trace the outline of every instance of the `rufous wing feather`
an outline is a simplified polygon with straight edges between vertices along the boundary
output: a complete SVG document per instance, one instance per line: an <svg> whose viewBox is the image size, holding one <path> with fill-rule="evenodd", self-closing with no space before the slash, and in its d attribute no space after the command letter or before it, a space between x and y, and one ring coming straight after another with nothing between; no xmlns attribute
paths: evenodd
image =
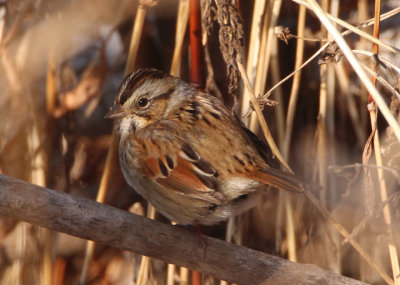
<svg viewBox="0 0 400 285"><path fill-rule="evenodd" d="M157 143L153 140L149 139L141 139L141 144L147 146L143 150L143 159L141 160L143 172L147 177L152 179L157 183L173 191L178 192L185 196L189 196L197 199L211 201L215 203L221 202L217 192L218 182L215 174L216 172L208 162L201 158L199 154L187 143L172 142L165 140L158 140Z"/></svg>
<svg viewBox="0 0 400 285"><path fill-rule="evenodd" d="M180 157L178 157L176 166L174 168L166 177L162 177L157 179L157 183L183 193L189 194L213 192L215 190L212 182L215 178L208 179L202 175L196 172L194 168L192 163Z"/></svg>

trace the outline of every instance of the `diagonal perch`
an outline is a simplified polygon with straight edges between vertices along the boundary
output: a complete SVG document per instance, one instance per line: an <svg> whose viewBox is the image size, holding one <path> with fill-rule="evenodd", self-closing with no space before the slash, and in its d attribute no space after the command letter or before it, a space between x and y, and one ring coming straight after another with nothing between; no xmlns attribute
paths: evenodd
<svg viewBox="0 0 400 285"><path fill-rule="evenodd" d="M315 265L294 263L278 257L266 254L225 242L214 238L204 237L206 248L200 243L197 235L184 229L144 218L116 208L83 198L74 196L34 185L8 176L0 175L0 214L9 216L26 221L32 224L45 227L79 237L92 240L118 248L149 256L197 270L223 280L240 284L365 284L365 283L323 270Z"/></svg>

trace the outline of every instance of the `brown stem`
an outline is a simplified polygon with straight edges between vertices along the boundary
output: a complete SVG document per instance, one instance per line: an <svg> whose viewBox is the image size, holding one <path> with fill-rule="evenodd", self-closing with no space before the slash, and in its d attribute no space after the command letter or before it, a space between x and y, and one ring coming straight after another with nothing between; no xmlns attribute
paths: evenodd
<svg viewBox="0 0 400 285"><path fill-rule="evenodd" d="M190 0L190 81L192 85L198 88L204 88L203 63L202 38L201 20L200 7L200 0Z"/></svg>
<svg viewBox="0 0 400 285"><path fill-rule="evenodd" d="M375 3L375 12L373 33L373 37L379 39L380 29L380 20L381 2L378 0L376 0ZM374 54L378 54L379 48L379 46L375 43L373 43L372 46L372 51ZM374 84L375 86L376 84L376 78L373 76L371 76L371 79ZM376 65L372 63L372 67L371 67L373 71L376 71ZM370 93L369 96L369 102L370 104L373 100L374 101Z"/></svg>
<svg viewBox="0 0 400 285"><path fill-rule="evenodd" d="M201 285L201 276L200 272L196 271L197 270L192 270L191 273L192 273L191 276L192 277L191 280L191 284L194 285Z"/></svg>

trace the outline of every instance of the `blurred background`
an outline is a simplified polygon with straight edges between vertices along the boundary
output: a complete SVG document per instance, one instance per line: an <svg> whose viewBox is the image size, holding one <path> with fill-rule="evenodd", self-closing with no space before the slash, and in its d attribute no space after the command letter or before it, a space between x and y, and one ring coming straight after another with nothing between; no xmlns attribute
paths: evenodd
<svg viewBox="0 0 400 285"><path fill-rule="evenodd" d="M253 111L249 116L249 93L236 66L235 59L241 59L256 95L264 94L314 54L330 38L314 14L293 1L271 1L202 0L199 10L201 51L199 55L202 65L193 64L193 42L189 36L191 28L188 23L194 16L189 9L189 0L174 1L92 0L83 1L17 0L0 0L0 173L63 192L99 200L98 193L106 162L111 179L106 182L105 203L145 216L148 204L125 183L115 157L107 155L112 147L112 121L104 119L125 73L141 67L153 67L169 72L223 99L262 140L265 136ZM330 214L371 257L375 264L366 261L316 208L301 195L292 196L270 189L254 209L225 223L203 229L205 234L303 263L311 263L340 274L375 284L386 284L394 275L396 284L400 284L397 256L400 228L399 217L400 145L393 132L379 112L369 111L371 98L338 48L331 45L323 54L318 56L283 84L278 85L268 98L278 104L263 106L264 115L273 137L284 158L296 174L313 185L322 185L313 192ZM145 260L137 255L101 245L88 245L85 240L37 227L8 217L0 217L0 284L221 284L219 280L154 260ZM356 51L359 61L378 77L377 87L398 122L399 117L400 15L395 14L380 22L380 40L398 49L396 53L380 47L379 58L372 55L372 42L353 33L345 37L349 46ZM374 17L377 1L322 0L321 4L326 11L354 26ZM276 26L288 28L291 34L302 38L286 37L287 43L277 38L274 31ZM393 0L382 3L381 14L391 11L399 12L399 1ZM369 136L377 112L376 137ZM201 77L199 82L193 82L193 71ZM382 269L386 277L376 272L375 265ZM371 35L373 27L362 28ZM158 214L157 219L170 222Z"/></svg>

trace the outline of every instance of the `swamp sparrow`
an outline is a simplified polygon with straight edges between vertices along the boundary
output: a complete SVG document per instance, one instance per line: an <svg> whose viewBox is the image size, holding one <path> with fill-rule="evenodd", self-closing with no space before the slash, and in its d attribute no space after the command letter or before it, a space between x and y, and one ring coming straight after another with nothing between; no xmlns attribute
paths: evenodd
<svg viewBox="0 0 400 285"><path fill-rule="evenodd" d="M267 185L275 188L300 192L304 191L302 183L296 176L279 169L280 164L267 145L262 142L233 115L219 99L198 90L177 78L154 69L140 69L126 77L121 85L114 105L105 118L119 119L120 142L119 147L119 159L123 174L127 182L160 212L171 220L181 224L213 224L243 212L255 205L256 199Z"/></svg>

